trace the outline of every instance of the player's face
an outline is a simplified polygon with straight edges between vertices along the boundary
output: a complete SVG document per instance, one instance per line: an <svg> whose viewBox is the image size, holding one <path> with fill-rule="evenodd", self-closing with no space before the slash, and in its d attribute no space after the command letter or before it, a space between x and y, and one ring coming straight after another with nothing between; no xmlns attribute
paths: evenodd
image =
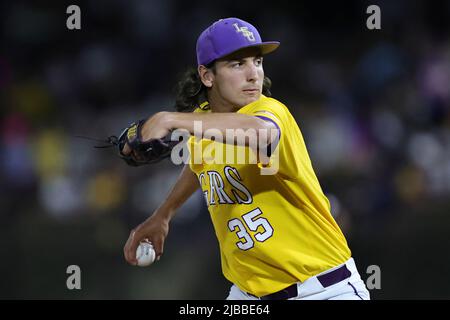
<svg viewBox="0 0 450 320"><path fill-rule="evenodd" d="M263 64L263 59L259 53L259 50L253 48L246 50L240 52L216 61L214 79L212 89L214 96L218 100L224 105L228 105L233 107L233 109L238 109L259 99L261 97L264 75Z"/></svg>

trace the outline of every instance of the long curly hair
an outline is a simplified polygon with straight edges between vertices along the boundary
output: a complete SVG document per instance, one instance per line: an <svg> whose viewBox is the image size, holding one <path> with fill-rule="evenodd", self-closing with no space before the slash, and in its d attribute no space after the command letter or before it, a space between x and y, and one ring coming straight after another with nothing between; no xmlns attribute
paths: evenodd
<svg viewBox="0 0 450 320"><path fill-rule="evenodd" d="M177 83L175 90L176 94L175 109L179 112L191 112L201 105L204 105L207 100L207 87L202 83L196 68L191 67L183 73ZM270 90L272 83L270 79L265 76L263 83L262 93L266 96L271 96ZM215 74L215 66L214 64L209 67Z"/></svg>

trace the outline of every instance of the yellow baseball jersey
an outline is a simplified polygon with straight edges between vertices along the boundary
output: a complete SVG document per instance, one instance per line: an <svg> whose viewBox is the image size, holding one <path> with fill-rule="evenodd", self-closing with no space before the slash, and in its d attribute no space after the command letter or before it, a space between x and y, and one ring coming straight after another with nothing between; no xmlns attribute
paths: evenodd
<svg viewBox="0 0 450 320"><path fill-rule="evenodd" d="M239 150L251 152L248 147L236 146L211 139L191 137L188 143L190 154L190 168L198 177L211 217L220 246L222 270L225 277L245 292L258 296L266 295L283 289L296 282L303 282L308 278L344 262L352 256L344 236L330 212L330 204L323 192L315 174L300 130L295 120L285 105L272 98L262 96L259 100L240 108L237 113L257 116L267 121L272 121L277 125L280 135L279 141L268 166L255 163L241 163L237 157ZM275 174L261 174L262 167L277 167ZM211 112L198 108L193 112ZM228 154L222 154L235 152L227 158Z"/></svg>

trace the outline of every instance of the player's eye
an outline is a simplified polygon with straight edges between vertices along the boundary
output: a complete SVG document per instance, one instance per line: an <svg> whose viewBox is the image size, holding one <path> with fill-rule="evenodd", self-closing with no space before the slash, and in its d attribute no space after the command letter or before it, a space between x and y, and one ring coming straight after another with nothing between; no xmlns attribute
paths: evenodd
<svg viewBox="0 0 450 320"><path fill-rule="evenodd" d="M263 59L262 58L258 58L256 59L255 60L255 65L258 66L262 65Z"/></svg>
<svg viewBox="0 0 450 320"><path fill-rule="evenodd" d="M237 68L241 66L242 66L243 63L238 61L234 62L232 62L231 65L232 68Z"/></svg>

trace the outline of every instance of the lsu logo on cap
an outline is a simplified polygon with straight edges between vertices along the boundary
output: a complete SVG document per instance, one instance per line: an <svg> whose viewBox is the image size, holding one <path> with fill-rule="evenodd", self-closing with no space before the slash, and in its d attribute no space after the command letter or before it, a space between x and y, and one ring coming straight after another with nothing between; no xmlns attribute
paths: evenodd
<svg viewBox="0 0 450 320"><path fill-rule="evenodd" d="M250 41L255 41L255 38L253 32L249 31L248 28L249 27L239 27L237 23L234 23L233 25L235 28L237 33L242 33L242 35L248 39Z"/></svg>

